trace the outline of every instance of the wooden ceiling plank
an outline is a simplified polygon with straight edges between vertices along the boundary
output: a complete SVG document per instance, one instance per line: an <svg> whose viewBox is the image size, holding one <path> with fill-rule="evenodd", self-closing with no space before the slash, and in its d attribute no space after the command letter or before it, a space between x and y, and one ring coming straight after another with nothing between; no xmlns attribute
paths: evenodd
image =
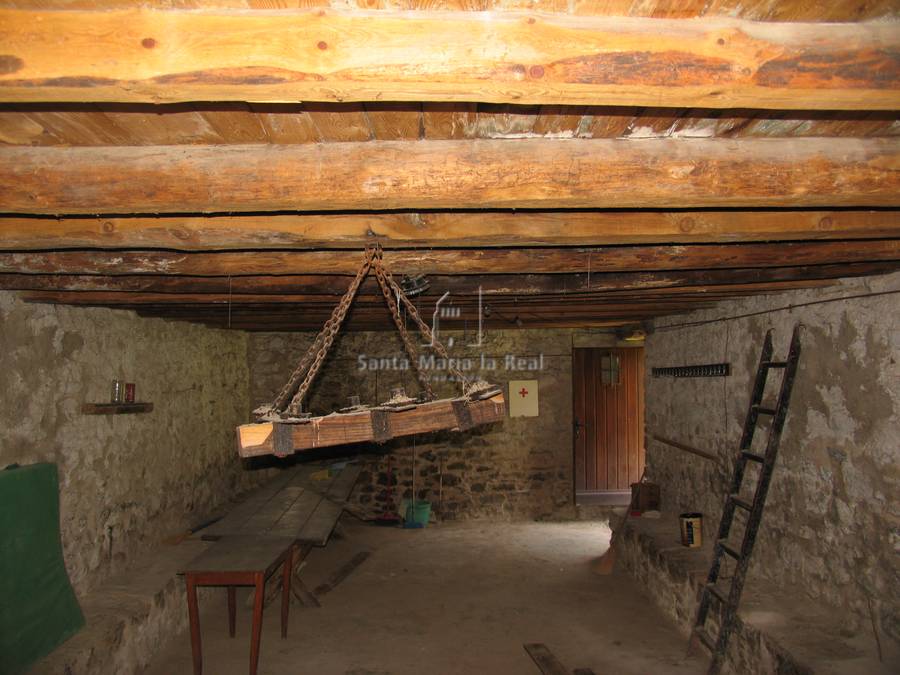
<svg viewBox="0 0 900 675"><path fill-rule="evenodd" d="M417 140L423 137L423 126L421 105L406 103L366 103L364 106L375 140Z"/></svg>
<svg viewBox="0 0 900 675"><path fill-rule="evenodd" d="M535 248L525 249L411 250L387 250L384 255L385 264L397 274L489 274L517 273L525 269L535 273L609 272L622 271L767 267L900 260L900 239L786 243L712 244L698 245L605 247L591 249ZM352 274L359 268L359 252L333 251L293 251L186 253L153 251L118 251L113 254L97 251L0 252L0 272L36 274L181 274L201 276L224 276L278 274Z"/></svg>
<svg viewBox="0 0 900 675"><path fill-rule="evenodd" d="M457 140L475 138L477 131L477 103L423 103L423 124L424 138L431 140Z"/></svg>
<svg viewBox="0 0 900 675"><path fill-rule="evenodd" d="M320 142L322 137L311 116L301 106L291 109L285 110L283 106L274 106L266 104L251 104L250 108L256 115L265 132L268 141L277 144L288 144Z"/></svg>
<svg viewBox="0 0 900 675"><path fill-rule="evenodd" d="M177 250L220 250L252 248L360 249L376 241L387 247L484 247L774 241L900 237L900 210L857 210L703 211L504 212L378 213L235 216L98 217L0 217L0 249L17 250L81 248L163 248Z"/></svg>
<svg viewBox="0 0 900 675"><path fill-rule="evenodd" d="M373 140L373 131L364 107L361 103L343 106L337 110L329 106L312 103L306 103L304 108L316 129L321 140L325 142L360 142Z"/></svg>
<svg viewBox="0 0 900 675"><path fill-rule="evenodd" d="M900 28L895 23L833 24L796 23L789 26L718 18L696 20L568 16L552 14L492 13L489 20L469 13L315 10L286 10L278 13L215 9L199 13L144 9L101 11L0 9L0 40L6 60L0 80L0 101L184 102L195 101L281 102L286 101L474 101L494 103L793 109L896 109L900 78Z"/></svg>
<svg viewBox="0 0 900 675"><path fill-rule="evenodd" d="M583 139L538 139L451 141L383 141L376 143L330 143L284 146L259 145L66 148L0 146L0 213L186 213L288 210L523 208L633 208L900 206L900 142L896 139L645 139L638 141Z"/></svg>

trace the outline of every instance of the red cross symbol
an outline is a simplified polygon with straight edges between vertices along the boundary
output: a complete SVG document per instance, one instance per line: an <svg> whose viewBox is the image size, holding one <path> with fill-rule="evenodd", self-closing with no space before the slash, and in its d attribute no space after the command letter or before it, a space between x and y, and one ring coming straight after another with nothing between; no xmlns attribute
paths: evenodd
<svg viewBox="0 0 900 675"><path fill-rule="evenodd" d="M518 393L524 398L528 394L528 390L527 389L523 387Z"/></svg>

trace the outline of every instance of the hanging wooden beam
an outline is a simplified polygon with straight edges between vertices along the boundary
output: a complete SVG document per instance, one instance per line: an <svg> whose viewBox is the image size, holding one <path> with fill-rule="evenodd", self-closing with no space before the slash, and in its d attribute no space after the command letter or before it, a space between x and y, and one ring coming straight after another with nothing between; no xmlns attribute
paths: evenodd
<svg viewBox="0 0 900 675"><path fill-rule="evenodd" d="M888 261L770 268L745 268L642 272L629 272L583 273L555 274L508 274L442 276L429 276L430 287L421 297L438 296L447 290L455 296L472 296L481 288L484 297L511 295L525 297L536 295L580 293L590 291L640 290L738 283L758 283L799 280L830 279L881 274L900 270L900 261ZM38 274L8 274L0 274L0 289L31 291L107 291L162 294L201 293L299 294L343 295L350 281L346 276L306 275L215 277L140 275L106 276L100 275ZM369 279L361 285L360 296L378 292L376 281Z"/></svg>
<svg viewBox="0 0 900 675"><path fill-rule="evenodd" d="M0 213L161 213L298 210L520 208L631 208L900 206L900 139L756 139L645 139L641 140L553 139L332 143L321 144L129 147L0 147Z"/></svg>
<svg viewBox="0 0 900 675"><path fill-rule="evenodd" d="M900 27L890 22L855 24L780 24L722 19L678 20L512 13L361 11L322 9L258 12L216 9L194 12L142 8L133 10L83 11L0 10L0 101L178 102L183 101L478 101L500 103L795 109L896 109L900 77Z"/></svg>
<svg viewBox="0 0 900 675"><path fill-rule="evenodd" d="M804 210L736 211L709 211L495 212L310 214L238 216L88 217L0 217L0 246L7 250L54 248L163 248L179 250L258 248L361 248L376 240L386 247L399 246L453 247L464 246L530 246L721 242L890 237L900 235L900 211L808 211Z"/></svg>
<svg viewBox="0 0 900 675"><path fill-rule="evenodd" d="M438 250L422 251L393 250L384 252L384 263L397 274L411 273L492 275L527 270L537 273L570 273L574 270L596 273L624 271L779 266L900 260L900 239L788 243L714 244L700 245L607 247L586 249L566 248ZM0 273L119 274L185 274L201 276L226 276L276 274L353 274L359 266L359 255L340 251L296 251L193 253L176 253L165 251L51 251L0 253Z"/></svg>

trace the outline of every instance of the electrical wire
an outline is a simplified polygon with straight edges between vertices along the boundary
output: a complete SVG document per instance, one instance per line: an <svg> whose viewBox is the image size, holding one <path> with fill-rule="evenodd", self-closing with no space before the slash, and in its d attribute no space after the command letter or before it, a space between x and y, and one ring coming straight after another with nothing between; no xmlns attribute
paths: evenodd
<svg viewBox="0 0 900 675"><path fill-rule="evenodd" d="M713 319L660 326L656 327L656 331L675 330L683 328L693 327L712 324L724 321L729 321L768 314L783 311L789 311L805 307L835 302L896 294L900 293L900 289L892 290L832 298L789 305L786 306L726 317L720 317Z"/></svg>

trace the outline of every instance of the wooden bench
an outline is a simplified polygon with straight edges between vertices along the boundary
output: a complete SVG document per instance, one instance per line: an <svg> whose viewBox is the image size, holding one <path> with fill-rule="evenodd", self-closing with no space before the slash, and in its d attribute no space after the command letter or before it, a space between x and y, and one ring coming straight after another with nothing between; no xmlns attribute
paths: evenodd
<svg viewBox="0 0 900 675"><path fill-rule="evenodd" d="M361 470L360 465L348 464L326 480L315 480L314 475L328 468L313 464L289 469L265 485L252 492L225 517L197 535L203 540L216 542L208 550L190 562L183 571L187 586L194 674L201 675L202 662L196 587L202 585L228 586L229 630L233 638L235 629L235 585L254 586L253 621L251 636L250 674L257 672L262 614L266 601L265 582L281 566L280 586L282 598L282 637L286 636L291 591L303 604L318 606L318 602L299 577L297 571L300 563L313 547L326 545L340 517ZM278 584L273 584L273 596L277 594Z"/></svg>

